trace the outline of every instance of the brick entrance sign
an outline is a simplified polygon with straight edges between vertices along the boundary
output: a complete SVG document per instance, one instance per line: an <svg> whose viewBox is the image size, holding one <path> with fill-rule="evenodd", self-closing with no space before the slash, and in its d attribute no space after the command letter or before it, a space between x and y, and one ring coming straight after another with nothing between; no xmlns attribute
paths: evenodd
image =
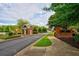
<svg viewBox="0 0 79 59"><path fill-rule="evenodd" d="M55 30L55 35L54 33L55 37L56 37L60 39L64 40L68 42L71 42L73 37L73 31L72 30L68 30L64 31L62 27L56 27Z"/></svg>
<svg viewBox="0 0 79 59"><path fill-rule="evenodd" d="M31 35L33 34L33 30L31 26L29 29L28 27L28 34Z"/></svg>

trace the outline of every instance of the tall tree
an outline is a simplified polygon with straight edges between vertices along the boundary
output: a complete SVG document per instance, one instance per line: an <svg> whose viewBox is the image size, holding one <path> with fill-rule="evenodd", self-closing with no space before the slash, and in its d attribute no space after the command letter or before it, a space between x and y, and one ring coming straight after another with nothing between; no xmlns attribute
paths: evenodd
<svg viewBox="0 0 79 59"><path fill-rule="evenodd" d="M23 19L19 19L17 24L19 27L20 29L25 23L26 25L30 23L28 21Z"/></svg>
<svg viewBox="0 0 79 59"><path fill-rule="evenodd" d="M79 8L79 4L75 3L70 3L72 4L68 3L58 3L54 4L52 3L50 7L51 10L56 12L54 15L50 16L48 23L49 26L51 27L55 25L68 26L72 26L73 25L74 26L79 23L79 10L78 12Z"/></svg>
<svg viewBox="0 0 79 59"><path fill-rule="evenodd" d="M24 33L23 27L29 26L27 25L30 24L27 20L23 19L19 19L17 25L19 28L20 33Z"/></svg>

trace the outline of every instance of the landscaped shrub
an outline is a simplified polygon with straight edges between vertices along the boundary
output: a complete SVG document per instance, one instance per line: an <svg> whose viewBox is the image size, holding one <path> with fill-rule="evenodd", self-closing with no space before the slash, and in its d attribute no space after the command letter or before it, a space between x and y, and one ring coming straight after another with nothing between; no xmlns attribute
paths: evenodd
<svg viewBox="0 0 79 59"><path fill-rule="evenodd" d="M74 42L79 42L79 34L75 34L73 37Z"/></svg>
<svg viewBox="0 0 79 59"><path fill-rule="evenodd" d="M77 30L79 33L79 28Z"/></svg>
<svg viewBox="0 0 79 59"><path fill-rule="evenodd" d="M47 28L46 28L42 26L38 28L38 32L40 33L44 33L47 32Z"/></svg>
<svg viewBox="0 0 79 59"><path fill-rule="evenodd" d="M38 29L39 34L40 33L42 32L41 27L38 28Z"/></svg>
<svg viewBox="0 0 79 59"><path fill-rule="evenodd" d="M13 32L7 32L7 35L12 36L13 34Z"/></svg>
<svg viewBox="0 0 79 59"><path fill-rule="evenodd" d="M33 28L33 34L37 34L38 32L38 27L36 26L34 27Z"/></svg>
<svg viewBox="0 0 79 59"><path fill-rule="evenodd" d="M47 32L47 28L43 27L42 28L42 32Z"/></svg>

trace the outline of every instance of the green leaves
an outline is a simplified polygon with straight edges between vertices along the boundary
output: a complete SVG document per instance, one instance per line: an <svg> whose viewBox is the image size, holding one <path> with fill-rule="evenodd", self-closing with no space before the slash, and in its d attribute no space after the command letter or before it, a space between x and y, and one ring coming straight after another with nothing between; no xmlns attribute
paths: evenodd
<svg viewBox="0 0 79 59"><path fill-rule="evenodd" d="M75 34L75 36L73 36L73 40L76 42L79 42L79 34Z"/></svg>
<svg viewBox="0 0 79 59"><path fill-rule="evenodd" d="M51 28L53 25L61 25L61 26L65 24L67 24L67 26L71 26L76 24L79 23L79 10L78 12L79 8L79 4L71 3L73 4L67 3L55 3L57 4L52 3L50 7L51 10L56 12L54 16L53 14L49 19L48 23Z"/></svg>
<svg viewBox="0 0 79 59"><path fill-rule="evenodd" d="M19 19L17 24L20 28L25 24L29 24L29 22L28 21L23 19Z"/></svg>

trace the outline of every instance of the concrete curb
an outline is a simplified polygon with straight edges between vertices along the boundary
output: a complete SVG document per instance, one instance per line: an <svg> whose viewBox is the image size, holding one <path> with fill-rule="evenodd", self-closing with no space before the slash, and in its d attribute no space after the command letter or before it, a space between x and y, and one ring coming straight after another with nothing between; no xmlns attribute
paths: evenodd
<svg viewBox="0 0 79 59"><path fill-rule="evenodd" d="M14 55L15 56L23 56L23 55L27 50L34 49L45 49L45 51L44 55L45 57L47 48L52 47L50 46L44 47L40 47L34 46L37 42L41 40L40 38L39 40L37 40L33 43L23 49ZM44 36L43 35L43 37L44 37Z"/></svg>
<svg viewBox="0 0 79 59"><path fill-rule="evenodd" d="M18 56L24 54L25 51L32 48L37 48L33 46L33 45L37 43L37 42L41 39L37 40L33 43L23 49L14 55L14 56Z"/></svg>

